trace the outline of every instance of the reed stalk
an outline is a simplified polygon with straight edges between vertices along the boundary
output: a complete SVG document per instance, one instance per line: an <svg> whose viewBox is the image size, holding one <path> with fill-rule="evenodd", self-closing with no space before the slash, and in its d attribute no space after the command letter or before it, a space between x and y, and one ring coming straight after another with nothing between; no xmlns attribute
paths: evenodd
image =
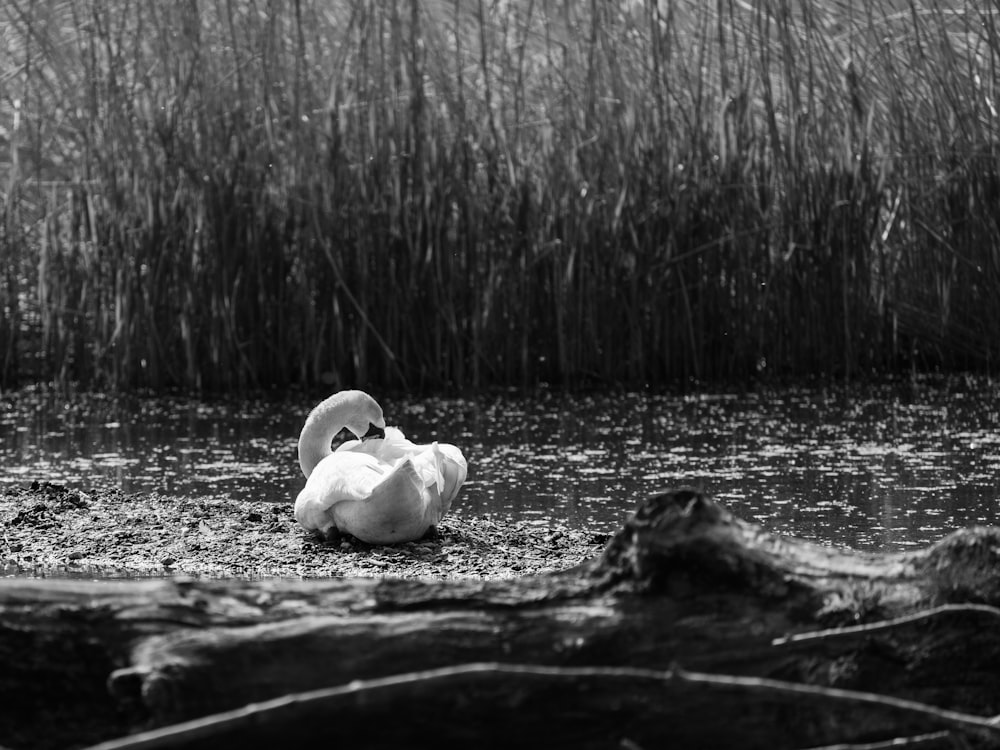
<svg viewBox="0 0 1000 750"><path fill-rule="evenodd" d="M991 370L1000 352L1000 256L996 9L943 0L893 0L880 4L660 0L574 3L563 0L283 0L137 4L108 0L8 0L0 13L5 29L0 67L0 382L58 378L117 388L243 389L293 385L435 388L505 385L622 383L632 385L770 376L859 376L929 368Z"/></svg>

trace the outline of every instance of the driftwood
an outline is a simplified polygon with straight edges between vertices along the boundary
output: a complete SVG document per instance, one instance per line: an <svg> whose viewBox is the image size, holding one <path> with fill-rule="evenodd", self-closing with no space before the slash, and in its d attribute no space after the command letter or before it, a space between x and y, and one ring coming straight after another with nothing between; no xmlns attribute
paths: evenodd
<svg viewBox="0 0 1000 750"><path fill-rule="evenodd" d="M0 743L13 748L81 746L103 740L108 748L278 747L324 740L368 747L430 745L437 747L822 747L1000 747L1000 628L1000 528L967 528L922 551L881 555L844 551L767 533L692 490L678 490L646 500L597 559L558 574L500 581L421 581L394 579L97 582L14 579L0 582Z"/></svg>

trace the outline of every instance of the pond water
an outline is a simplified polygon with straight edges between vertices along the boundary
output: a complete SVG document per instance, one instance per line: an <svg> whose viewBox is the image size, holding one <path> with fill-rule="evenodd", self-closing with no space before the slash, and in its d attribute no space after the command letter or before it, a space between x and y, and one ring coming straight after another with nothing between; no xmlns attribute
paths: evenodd
<svg viewBox="0 0 1000 750"><path fill-rule="evenodd" d="M995 523L1000 492L1000 386L979 378L952 381L849 389L826 387L671 395L640 393L569 395L543 391L529 395L493 394L460 399L381 397L387 419L419 443L437 439L460 445L470 464L469 480L452 509L453 514L535 519L540 525L555 517L568 524L609 532L620 525L640 498L658 490L683 484L700 486L740 515L771 530L861 549L889 551L930 542L961 526ZM161 398L86 396L66 400L31 390L3 398L0 416L0 485L24 484L36 479L62 483L86 491L111 485L128 492L223 496L291 503L303 482L296 460L297 434L314 399L303 397L238 402Z"/></svg>

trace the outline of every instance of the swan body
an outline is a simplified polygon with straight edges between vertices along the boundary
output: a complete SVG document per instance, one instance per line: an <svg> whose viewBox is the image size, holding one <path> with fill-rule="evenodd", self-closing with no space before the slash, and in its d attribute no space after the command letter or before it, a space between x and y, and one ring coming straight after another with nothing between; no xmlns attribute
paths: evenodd
<svg viewBox="0 0 1000 750"><path fill-rule="evenodd" d="M315 407L305 421L298 443L299 463L307 482L295 501L295 518L305 528L327 535L336 529L373 544L387 544L418 539L439 522L450 506L467 476L467 462L457 446L443 443L416 444L407 439L399 429L386 426L381 407L372 397L362 391L350 390L334 394ZM357 437L331 450L332 439L345 427Z"/></svg>

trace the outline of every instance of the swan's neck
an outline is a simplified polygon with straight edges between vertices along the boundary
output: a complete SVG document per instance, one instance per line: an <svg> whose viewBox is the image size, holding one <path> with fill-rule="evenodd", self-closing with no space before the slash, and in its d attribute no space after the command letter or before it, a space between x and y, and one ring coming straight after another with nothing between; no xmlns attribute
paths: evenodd
<svg viewBox="0 0 1000 750"><path fill-rule="evenodd" d="M334 437L345 427L358 437L364 436L372 424L384 428L385 424L381 408L371 397L361 391L343 391L328 398L315 407L307 418L300 434L298 445L299 464L304 475L308 478L317 464L332 453L331 446Z"/></svg>
<svg viewBox="0 0 1000 750"><path fill-rule="evenodd" d="M298 446L298 454L300 467L304 476L308 478L317 464L332 452L331 448L332 440L343 427L343 425L333 427L332 423L326 424L309 418L304 426L300 434Z"/></svg>

